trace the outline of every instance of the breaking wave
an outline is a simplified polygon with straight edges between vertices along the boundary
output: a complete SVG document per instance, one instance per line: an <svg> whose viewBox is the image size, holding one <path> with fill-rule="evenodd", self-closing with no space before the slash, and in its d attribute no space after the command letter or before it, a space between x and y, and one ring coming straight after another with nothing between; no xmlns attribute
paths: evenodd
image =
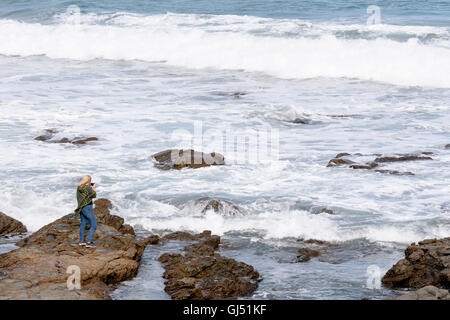
<svg viewBox="0 0 450 320"><path fill-rule="evenodd" d="M0 20L0 54L11 56L25 56L43 55L53 59L65 59L86 60L99 59L122 60L140 60L152 62L163 62L168 65L199 69L206 68L260 72L280 78L304 79L320 77L335 78L349 78L410 86L450 87L450 51L449 30L441 27L340 25L315 24L293 19L271 19L243 16L220 16L185 14L152 15L148 16L124 13L104 15L86 14L77 16L57 15L52 24L27 23L4 19Z"/></svg>

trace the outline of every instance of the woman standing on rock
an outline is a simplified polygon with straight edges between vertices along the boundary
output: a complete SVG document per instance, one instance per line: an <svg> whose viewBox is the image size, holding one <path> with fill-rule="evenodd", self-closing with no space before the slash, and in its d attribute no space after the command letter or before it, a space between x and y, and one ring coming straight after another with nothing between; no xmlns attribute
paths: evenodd
<svg viewBox="0 0 450 320"><path fill-rule="evenodd" d="M96 218L93 209L93 204L92 199L96 198L96 184L91 184L91 176L85 175L81 181L77 189L77 198L78 206L75 212L80 214L81 223L80 228L80 241L79 246L85 246L91 248L95 247L92 239L97 226L96 222ZM87 220L89 221L90 227L88 235L88 243L84 242L84 234Z"/></svg>

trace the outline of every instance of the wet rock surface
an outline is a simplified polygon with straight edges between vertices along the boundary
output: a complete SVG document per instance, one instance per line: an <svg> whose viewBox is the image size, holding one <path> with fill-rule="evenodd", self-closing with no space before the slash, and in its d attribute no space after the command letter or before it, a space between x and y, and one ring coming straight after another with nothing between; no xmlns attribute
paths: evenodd
<svg viewBox="0 0 450 320"><path fill-rule="evenodd" d="M320 214L324 213L325 214L334 215L336 214L334 210L324 207L312 207L310 210L311 213L314 214Z"/></svg>
<svg viewBox="0 0 450 320"><path fill-rule="evenodd" d="M98 138L94 137L89 137L87 138L76 138L72 140L67 140L69 141L65 143L70 143L76 145L80 145L88 143L86 142L98 141ZM61 141L60 142L61 144Z"/></svg>
<svg viewBox="0 0 450 320"><path fill-rule="evenodd" d="M313 201L309 200L297 200L295 203L289 206L289 210L301 210L306 211L312 214L317 215L326 214L331 215L335 215L339 212L339 208L325 205L326 204L319 204Z"/></svg>
<svg viewBox="0 0 450 320"><path fill-rule="evenodd" d="M292 122L292 123L297 124L312 124L312 120L305 117L299 117L295 118Z"/></svg>
<svg viewBox="0 0 450 320"><path fill-rule="evenodd" d="M379 173L390 174L400 176L414 176L415 174L411 172L407 171L406 172L402 172L395 170L374 170L374 171Z"/></svg>
<svg viewBox="0 0 450 320"><path fill-rule="evenodd" d="M321 240L313 239L306 239L300 238L296 241L302 243L303 247L299 248L297 254L295 262L306 262L312 260L310 259L321 257L318 259L322 262L326 262L335 264L335 262L328 259L322 256L330 254L332 250L338 247L336 244Z"/></svg>
<svg viewBox="0 0 450 320"><path fill-rule="evenodd" d="M189 245L184 248L184 254L176 253L165 253L159 257L158 261L160 261L165 269L163 276L166 280L165 285L165 290L173 299L180 300L188 299L195 300L202 300L235 298L243 296L248 296L258 288L259 274L251 265L221 256L218 252L220 241L220 237L212 235L210 231L205 231L198 235L187 234L182 232L178 232L168 235L162 238L169 239L177 239L196 240L197 242Z"/></svg>
<svg viewBox="0 0 450 320"><path fill-rule="evenodd" d="M153 235L148 237L145 239L146 244L153 245L159 244L161 242L161 238L157 235Z"/></svg>
<svg viewBox="0 0 450 320"><path fill-rule="evenodd" d="M95 211L98 226L94 236L97 248L88 248L78 245L80 220L78 215L74 213L65 216L45 226L28 237L23 239L16 244L21 247L0 256L0 299L110 299L109 294L114 284L134 277L137 272L145 246L149 241L148 239L138 240L133 232L121 232L124 226L122 218L109 213L112 203L106 199L100 199L95 202ZM80 271L81 289L67 290L67 280L70 275L67 271L69 266L78 266Z"/></svg>
<svg viewBox="0 0 450 320"><path fill-rule="evenodd" d="M11 235L26 233L27 231L26 227L19 221L1 212L0 213L0 236Z"/></svg>
<svg viewBox="0 0 450 320"><path fill-rule="evenodd" d="M166 241L170 240L187 241L192 241L210 237L211 235L211 231L207 230L203 232L195 235L187 232L181 231L173 232L162 237L161 240Z"/></svg>
<svg viewBox="0 0 450 320"><path fill-rule="evenodd" d="M228 96L240 99L243 95L244 96L248 94L245 92L237 91L235 92L218 92L217 95L222 96Z"/></svg>
<svg viewBox="0 0 450 320"><path fill-rule="evenodd" d="M337 158L331 159L328 164L327 167L333 167L337 166L350 165L355 163L356 162L346 159L342 159L341 157Z"/></svg>
<svg viewBox="0 0 450 320"><path fill-rule="evenodd" d="M54 136L58 133L56 130L50 129L46 129L44 134L37 137L34 139L37 141L52 143L70 144L79 145L83 145L87 143L88 142L98 141L98 137L76 137L73 139L69 139L65 137L58 140L53 140Z"/></svg>
<svg viewBox="0 0 450 320"><path fill-rule="evenodd" d="M405 154L390 156L385 156L375 155L374 159L364 163L359 163L353 160L348 159L353 155L346 153L339 153L332 159L328 162L327 167L348 167L354 169L372 170L379 173L397 175L407 175L411 176L415 174L411 172L401 172L397 170L381 169L377 169L381 165L389 163L402 162L413 161L434 160L429 156L433 154L432 152L422 152L418 154ZM353 156L357 157L362 156L361 154L354 154Z"/></svg>
<svg viewBox="0 0 450 320"><path fill-rule="evenodd" d="M403 288L419 288L431 285L441 288L450 289L450 238L444 238L442 239L427 239L422 241L417 244L413 243L405 249L405 258L399 261L386 273L382 279L382 283L387 286Z"/></svg>
<svg viewBox="0 0 450 320"><path fill-rule="evenodd" d="M218 153L213 152L209 154L197 151L190 149L183 150L175 149L169 149L171 150L166 150L153 155L151 156L155 161L155 167L164 170L168 170L173 169L178 170L184 168L197 168L206 167L214 165L224 165L224 156Z"/></svg>
<svg viewBox="0 0 450 320"><path fill-rule="evenodd" d="M376 163L399 162L402 161L408 161L427 160L433 160L432 158L428 156L412 155L405 155L403 156L398 156L396 157L392 156L378 157L373 161ZM421 154L430 154L425 152Z"/></svg>
<svg viewBox="0 0 450 320"><path fill-rule="evenodd" d="M316 239L308 239L298 238L296 240L297 244L294 253L290 253L290 259L284 261L292 263L307 263L310 261L317 261L333 265L337 265L358 259L365 256L369 257L373 254L374 246L373 244L367 244L366 240L359 239L340 242L327 241Z"/></svg>
<svg viewBox="0 0 450 320"><path fill-rule="evenodd" d="M311 260L311 258L314 258L319 256L323 253L320 251L308 248L303 248L299 249L297 257L297 262L305 262Z"/></svg>
<svg viewBox="0 0 450 320"><path fill-rule="evenodd" d="M183 211L186 211L196 213L200 213L204 214L211 210L217 214L224 216L242 216L247 214L245 209L235 204L228 200L223 199L219 199L208 197L203 197L198 199L188 201L181 207Z"/></svg>
<svg viewBox="0 0 450 320"><path fill-rule="evenodd" d="M427 286L422 288L394 298L388 299L389 300L450 300L450 293L449 291L445 289L441 289L434 286Z"/></svg>

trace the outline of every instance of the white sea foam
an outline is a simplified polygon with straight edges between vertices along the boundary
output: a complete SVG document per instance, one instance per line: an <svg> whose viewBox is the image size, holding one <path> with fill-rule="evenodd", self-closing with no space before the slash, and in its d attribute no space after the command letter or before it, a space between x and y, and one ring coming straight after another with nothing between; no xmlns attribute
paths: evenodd
<svg viewBox="0 0 450 320"><path fill-rule="evenodd" d="M1 57L0 132L1 166L9 170L0 171L0 210L22 221L32 231L73 210L76 205L74 190L80 176L89 172L100 185L99 196L111 199L129 224L141 224L150 229L161 229L201 231L206 228L220 234L231 231L257 230L266 238L300 237L339 241L363 238L375 241L395 241L407 243L428 237L449 236L449 225L443 222L440 229L432 225L448 212L442 205L448 203L449 152L442 148L448 141L449 106L448 89L394 87L356 80L322 78L348 76L397 83L445 86L448 82L448 51L435 43L418 40L395 41L384 36L398 32L420 35L435 33L444 40L446 32L443 28L390 26L391 32L379 27L324 25L299 21L230 16L168 15L142 16L123 13L114 15L82 15L79 26L64 17L48 26L0 19L0 54L26 56L37 54L48 56L28 58ZM265 163L234 165L234 153L225 153L226 165L222 167L160 172L148 160L153 153L172 147L171 134L175 129L193 130L192 122L202 120L205 131L212 128L222 130L230 127L243 134L269 125L280 132L280 160ZM397 176L344 168L326 168L327 162L339 152L368 154L425 151L434 151L434 161L391 164L385 168L414 172L417 176ZM244 217L222 217L211 212L204 216L194 212L182 212L165 199L192 199L207 196L229 199L253 213ZM57 138L92 135L101 139L97 143L80 146L41 143L32 139L48 128L58 129ZM336 208L336 216L312 215L295 204L305 200L313 206ZM176 67L137 61L81 61L53 60L46 57L87 60L97 58L119 59L164 60ZM335 28L367 31L371 36L346 40L335 32ZM306 81L292 81L265 76L261 72L286 77L317 77ZM311 119L316 125L284 125L299 117ZM254 74L215 70L228 68L261 71ZM249 93L239 98L216 93L237 91ZM184 67L195 68L212 67L216 69L195 71ZM219 151L218 141L210 151ZM328 115L357 115L343 118Z"/></svg>
<svg viewBox="0 0 450 320"><path fill-rule="evenodd" d="M438 236L444 237L450 233L450 226L431 227L424 230L420 228L420 224L410 222L403 224L390 225L385 221L380 225L355 227L350 229L341 226L337 218L326 214L315 215L303 210L277 211L267 211L257 214L242 216L228 217L209 211L201 215L193 211L190 216L184 209L181 213L171 209L162 214L149 214L131 219L132 224L142 225L145 229L155 231L162 230L202 232L204 230L213 230L215 234L222 235L228 232L256 232L266 239L283 239L289 237L339 242L361 239L377 242L389 242L408 243Z"/></svg>
<svg viewBox="0 0 450 320"><path fill-rule="evenodd" d="M427 33L449 36L445 28L427 27L400 27L394 26L382 27L321 25L315 26L299 21L265 19L253 17L180 15L141 16L122 13L110 16L82 15L81 23L73 24L69 18L63 16L58 18L59 23L51 25L32 24L9 20L0 20L0 54L25 56L44 55L50 58L63 58L81 60L101 59L124 60L163 61L170 65L201 69L207 68L241 70L266 73L275 77L303 79L319 77L342 78L355 78L401 85L443 87L450 88L450 51L446 40L423 44L416 36L402 42L386 38L384 32L402 32L417 36ZM372 33L374 37L347 39L336 36L335 31L349 29ZM281 29L274 31L274 25Z"/></svg>

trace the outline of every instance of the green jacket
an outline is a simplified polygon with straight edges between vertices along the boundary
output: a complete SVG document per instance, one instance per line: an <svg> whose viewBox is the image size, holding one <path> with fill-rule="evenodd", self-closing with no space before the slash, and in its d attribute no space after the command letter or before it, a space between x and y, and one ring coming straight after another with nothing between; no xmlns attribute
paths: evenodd
<svg viewBox="0 0 450 320"><path fill-rule="evenodd" d="M79 214L83 208L84 207L88 205L92 204L92 199L96 198L96 193L92 187L93 186L85 185L77 188L77 198L78 206L75 210L75 212Z"/></svg>

